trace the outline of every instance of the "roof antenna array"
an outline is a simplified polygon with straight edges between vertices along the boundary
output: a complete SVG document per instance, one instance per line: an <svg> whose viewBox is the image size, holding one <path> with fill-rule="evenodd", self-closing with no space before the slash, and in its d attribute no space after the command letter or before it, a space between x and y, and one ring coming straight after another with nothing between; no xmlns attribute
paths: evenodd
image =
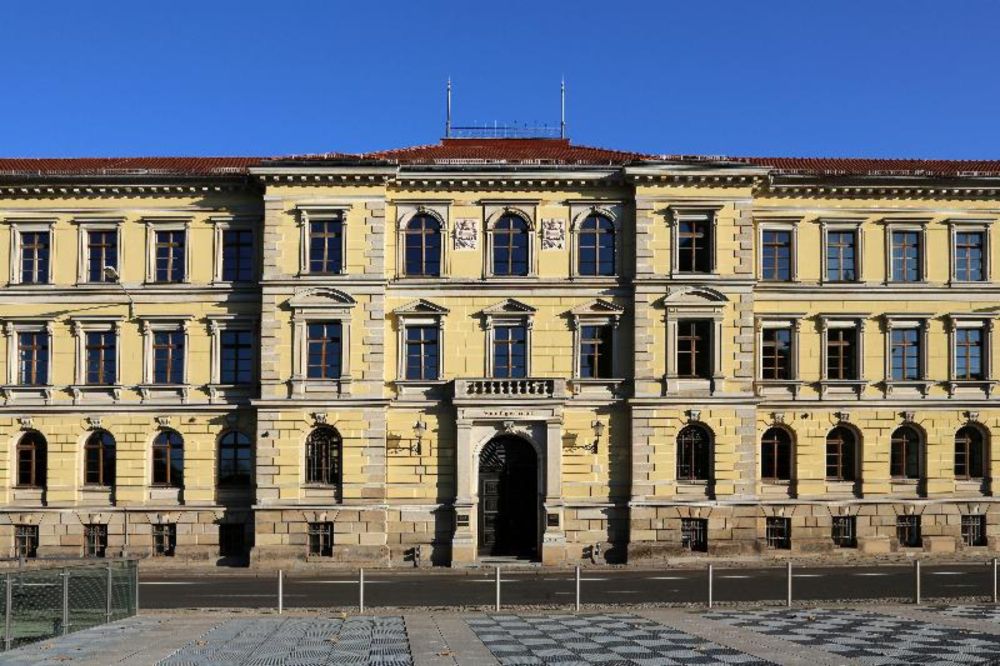
<svg viewBox="0 0 1000 666"><path fill-rule="evenodd" d="M561 80L560 95L560 122L558 127L547 124L507 123L500 123L496 121L489 123L474 123L470 125L455 126L452 122L452 83L449 75L446 86L446 107L445 138L566 138L565 97L565 79Z"/></svg>

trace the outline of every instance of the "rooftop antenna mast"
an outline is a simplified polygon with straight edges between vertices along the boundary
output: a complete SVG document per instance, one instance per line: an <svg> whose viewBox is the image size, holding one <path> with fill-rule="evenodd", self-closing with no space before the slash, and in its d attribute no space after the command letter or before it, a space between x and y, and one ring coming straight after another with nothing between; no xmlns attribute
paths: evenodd
<svg viewBox="0 0 1000 666"><path fill-rule="evenodd" d="M452 116L451 111L451 97L452 87L449 75L447 82L446 103L446 126L445 137L450 139L451 133Z"/></svg>
<svg viewBox="0 0 1000 666"><path fill-rule="evenodd" d="M561 81L561 109L560 132L560 139L566 139L566 126L565 111L566 107L565 103L566 97L566 91L564 77Z"/></svg>

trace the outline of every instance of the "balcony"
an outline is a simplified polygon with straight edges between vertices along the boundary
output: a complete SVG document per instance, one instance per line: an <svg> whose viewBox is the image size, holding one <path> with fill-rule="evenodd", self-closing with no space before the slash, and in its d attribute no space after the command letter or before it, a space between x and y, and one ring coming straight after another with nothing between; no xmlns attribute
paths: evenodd
<svg viewBox="0 0 1000 666"><path fill-rule="evenodd" d="M566 383L565 379L543 378L470 378L455 380L455 399L460 400L495 399L530 400L563 399L566 394Z"/></svg>

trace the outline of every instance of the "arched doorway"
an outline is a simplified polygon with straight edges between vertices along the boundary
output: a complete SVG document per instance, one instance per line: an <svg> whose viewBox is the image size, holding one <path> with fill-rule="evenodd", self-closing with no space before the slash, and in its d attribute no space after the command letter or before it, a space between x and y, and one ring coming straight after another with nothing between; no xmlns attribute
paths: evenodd
<svg viewBox="0 0 1000 666"><path fill-rule="evenodd" d="M538 465L536 453L528 442L516 436L500 436L489 441L481 451L479 463L479 538L478 551L480 556L510 556L536 558L538 549Z"/></svg>

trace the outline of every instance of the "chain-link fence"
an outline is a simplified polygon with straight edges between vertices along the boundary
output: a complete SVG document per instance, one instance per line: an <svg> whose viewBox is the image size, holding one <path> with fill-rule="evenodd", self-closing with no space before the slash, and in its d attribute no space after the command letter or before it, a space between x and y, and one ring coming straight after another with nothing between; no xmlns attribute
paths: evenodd
<svg viewBox="0 0 1000 666"><path fill-rule="evenodd" d="M0 608L3 620L2 630L4 650L8 650L29 643L80 630L135 615L138 603L137 564L135 560L115 560L52 568L13 570L0 574Z"/></svg>

